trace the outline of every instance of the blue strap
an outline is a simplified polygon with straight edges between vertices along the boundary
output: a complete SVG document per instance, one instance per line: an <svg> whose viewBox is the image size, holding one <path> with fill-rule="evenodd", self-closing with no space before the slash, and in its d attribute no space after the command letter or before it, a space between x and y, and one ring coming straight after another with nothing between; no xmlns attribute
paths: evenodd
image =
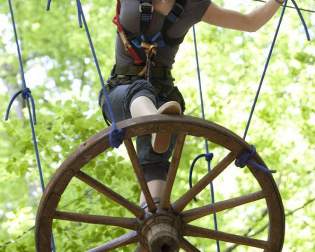
<svg viewBox="0 0 315 252"><path fill-rule="evenodd" d="M243 168L248 165L252 166L254 168L263 172L264 173L269 174L277 172L274 170L270 170L266 167L265 166L258 163L254 160L254 158L256 154L256 150L255 146L252 145L249 150L245 151L244 152L240 154L240 156L236 159L235 164L238 167Z"/></svg>
<svg viewBox="0 0 315 252"><path fill-rule="evenodd" d="M108 93L106 89L105 83L100 69L98 60L93 43L88 27L83 10L82 5L80 0L76 0L77 10L78 20L80 28L84 26L92 54L99 78L102 88L103 96L104 94L106 104L108 108L109 116L110 119L112 123L111 129L109 137L109 142L110 146L117 148L122 144L124 136L124 133L122 129L117 128L117 127L112 107ZM47 6L47 10L51 9L50 8L51 0L48 0Z"/></svg>
<svg viewBox="0 0 315 252"><path fill-rule="evenodd" d="M140 49L142 48L141 43L143 42L147 42L151 44L155 44L158 46L156 47L162 48L166 46L166 44L164 40L161 32L159 32L152 36L146 36L142 35L138 36L131 40L132 45L138 49Z"/></svg>
<svg viewBox="0 0 315 252"><path fill-rule="evenodd" d="M40 179L40 183L42 191L44 193L45 186L42 168L41 163L38 146L36 133L35 130L36 118L35 107L35 103L31 91L26 84L22 59L20 46L18 41L18 37L17 33L15 20L11 0L8 0L9 7L11 16L13 29L15 38L16 46L17 50L20 73L22 81L22 89L13 95L9 103L6 113L5 120L9 120L9 114L13 103L18 96L22 94L22 97L25 101L28 109L29 117L30 124L31 128L33 144L35 152L36 160ZM52 251L55 251L55 244L53 234L52 237Z"/></svg>
<svg viewBox="0 0 315 252"><path fill-rule="evenodd" d="M275 45L279 32L282 22L287 5L288 0L285 0L281 14L277 27L272 43L270 48L264 68L256 94L254 100L246 126L243 136L244 141L245 140L248 132L249 128L254 112L259 96L264 80L267 71ZM310 36L304 19L302 14L298 6L294 0L291 0L293 3L298 13L305 30L306 34L308 40L310 40Z"/></svg>

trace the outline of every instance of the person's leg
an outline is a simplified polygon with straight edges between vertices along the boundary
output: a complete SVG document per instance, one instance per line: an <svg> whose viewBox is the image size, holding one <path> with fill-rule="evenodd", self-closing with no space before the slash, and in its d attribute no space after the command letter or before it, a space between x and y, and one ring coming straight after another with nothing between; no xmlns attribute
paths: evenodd
<svg viewBox="0 0 315 252"><path fill-rule="evenodd" d="M130 113L133 118L137 117L158 114L168 114L177 115L181 114L181 108L178 102L174 101L165 102L158 110L155 105L149 97L143 96L138 96L137 98L133 99L130 105ZM152 141L151 141L153 149L156 153L164 153L168 150L171 138L171 134L167 133L156 133L152 134Z"/></svg>
<svg viewBox="0 0 315 252"><path fill-rule="evenodd" d="M168 102L163 104L158 110L152 100L145 96L139 96L133 100L130 105L130 113L133 118L141 116L152 115L160 113L173 114L177 114L181 113L180 105L176 102ZM169 148L170 141L171 135L167 133L157 134L152 135L152 146L154 151L158 153L165 153ZM152 197L155 199L160 199L164 190L165 184L165 175L157 175L156 178L148 182L147 184ZM145 199L143 193L141 193L140 200L140 205L145 205ZM152 169L144 170L152 173ZM162 173L160 172L154 172L157 173ZM158 203L158 200L155 202Z"/></svg>
<svg viewBox="0 0 315 252"><path fill-rule="evenodd" d="M112 89L109 95L112 104L115 120L118 121L134 117L157 114L158 110L156 107L156 99L154 90L151 84L143 80L139 80L129 85L119 85ZM151 136L141 136L137 138L137 151L140 163L143 168L143 171L150 191L153 198L160 198L163 191L169 164L168 160L171 154L171 148L168 148L169 142L161 153L154 151L151 144ZM102 107L106 115L108 115L107 105L106 107L105 103ZM145 201L142 194L140 201L142 205ZM163 110L168 107L165 104Z"/></svg>

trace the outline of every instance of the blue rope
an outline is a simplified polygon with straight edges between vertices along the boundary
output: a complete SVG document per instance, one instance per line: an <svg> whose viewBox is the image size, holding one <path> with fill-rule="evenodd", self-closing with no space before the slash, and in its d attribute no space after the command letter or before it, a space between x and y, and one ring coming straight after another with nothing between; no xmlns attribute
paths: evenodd
<svg viewBox="0 0 315 252"><path fill-rule="evenodd" d="M46 10L49 11L50 10L51 0L48 0Z"/></svg>
<svg viewBox="0 0 315 252"><path fill-rule="evenodd" d="M205 157L205 159L207 162L211 162L213 158L213 153L204 153L206 154L201 154L196 157L193 161L190 167L189 178L189 183L190 189L191 189L193 185L192 184L192 180L194 168L196 163L200 158ZM194 197L194 200L197 201L196 197ZM211 166L211 163L210 164Z"/></svg>
<svg viewBox="0 0 315 252"><path fill-rule="evenodd" d="M100 69L98 59L96 54L95 49L89 30L85 17L83 10L82 5L80 0L76 0L78 20L80 29L84 26L87 37L94 61L102 88L103 96L104 94L106 104L108 108L109 116L112 123L112 128L109 135L109 142L110 146L117 148L122 144L124 136L124 133L122 129L117 128L117 127L112 107L108 93L106 89L105 83ZM51 0L48 0L47 5L47 10L51 9L50 8Z"/></svg>
<svg viewBox="0 0 315 252"><path fill-rule="evenodd" d="M193 26L193 34L194 42L195 56L197 72L199 89L200 102L202 115L202 119L205 120L205 112L203 98L202 85L200 72L200 68L198 50L195 26ZM209 188L210 186L211 202L213 205L215 202L215 196L214 187L212 182L210 182ZM214 211L213 215L214 227L217 232L218 230L218 226L217 215L215 211ZM209 147L208 142L209 141L205 140L205 147L206 157L210 155L212 154L210 153L209 152ZM220 252L220 244L219 240L216 240L216 242L217 252ZM207 162L208 166L208 172L212 171L211 170L211 165L210 161Z"/></svg>
<svg viewBox="0 0 315 252"><path fill-rule="evenodd" d="M35 105L34 99L31 93L31 90L27 87L25 79L24 70L22 60L20 45L19 45L15 19L13 10L11 0L8 0L9 7L11 16L15 39L17 49L19 65L22 82L22 89L13 95L9 103L6 113L5 120L7 121L9 118L9 114L13 103L20 94L25 101L28 109L29 119L31 128L33 144L35 152L36 159L40 180L40 184L43 193L45 189L45 186L43 174L40 157L39 152L37 139L35 129L36 120ZM55 251L55 244L53 234L52 237L52 251Z"/></svg>
<svg viewBox="0 0 315 252"><path fill-rule="evenodd" d="M88 27L80 0L76 0L77 4L78 15L78 19L80 28L82 28L82 23L83 23L89 43L90 47L97 70L101 84L104 97L105 97L105 101L108 108L110 118L112 123L112 127L111 131L109 135L109 140L110 146L117 148L122 144L124 136L124 133L122 129L117 128L117 127L112 107L109 96L106 90L106 88L102 74L99 65L96 53Z"/></svg>
<svg viewBox="0 0 315 252"><path fill-rule="evenodd" d="M304 28L308 42L309 41L311 40L307 25L306 24L305 20L303 16L299 7L295 1L296 0L291 0L295 8L296 9L300 19Z"/></svg>
<svg viewBox="0 0 315 252"><path fill-rule="evenodd" d="M254 112L259 96L264 80L267 71L275 45L280 29L284 15L287 5L288 0L285 0L281 14L277 27L272 43L270 48L264 68L256 94L254 100L246 126L243 137L245 141L249 128ZM291 0L293 3L298 13L305 30L306 35L308 40L310 40L310 36L305 21L301 12L298 6L294 0Z"/></svg>

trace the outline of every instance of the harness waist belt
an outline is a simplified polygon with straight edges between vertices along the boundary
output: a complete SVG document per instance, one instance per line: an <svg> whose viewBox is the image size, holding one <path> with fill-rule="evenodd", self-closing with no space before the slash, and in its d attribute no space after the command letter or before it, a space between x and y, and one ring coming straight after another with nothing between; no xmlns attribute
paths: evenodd
<svg viewBox="0 0 315 252"><path fill-rule="evenodd" d="M121 74L121 76L138 76L141 71L143 70L144 66L140 66L130 65L120 66L116 65L114 69L114 73L118 78ZM153 67L153 65L150 69L150 76L151 78L164 79L172 79L171 68L163 67Z"/></svg>

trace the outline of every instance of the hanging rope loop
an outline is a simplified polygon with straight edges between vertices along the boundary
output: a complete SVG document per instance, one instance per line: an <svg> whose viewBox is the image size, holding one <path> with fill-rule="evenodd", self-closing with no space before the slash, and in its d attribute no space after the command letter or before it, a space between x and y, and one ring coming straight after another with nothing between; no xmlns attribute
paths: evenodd
<svg viewBox="0 0 315 252"><path fill-rule="evenodd" d="M249 165L267 174L275 173L277 171L273 170L270 170L266 167L263 165L259 164L255 161L253 159L256 154L256 150L255 146L251 145L250 150L245 151L239 155L240 156L236 159L235 164L238 167L243 168L248 165Z"/></svg>
<svg viewBox="0 0 315 252"><path fill-rule="evenodd" d="M22 89L13 95L10 101L7 109L6 114L5 120L8 120L10 111L13 103L20 94L25 101L28 109L30 126L32 134L33 145L37 164L42 191L44 191L45 187L43 172L41 165L41 163L36 134L35 130L36 118L35 107L35 103L30 89L27 87L24 75L24 71L20 46L14 17L14 13L12 5L11 0L8 1L12 23L17 51L21 77L21 81ZM51 251L54 252L56 251L54 238L52 233L51 247L52 247Z"/></svg>
<svg viewBox="0 0 315 252"><path fill-rule="evenodd" d="M206 154L201 154L196 157L193 161L190 167L189 178L189 183L190 189L191 189L193 185L192 184L193 171L196 163L198 160L204 157L207 162L208 162L209 165L209 167L214 155L212 154L214 153L204 153ZM198 199L194 198L195 201L198 201L196 200Z"/></svg>

